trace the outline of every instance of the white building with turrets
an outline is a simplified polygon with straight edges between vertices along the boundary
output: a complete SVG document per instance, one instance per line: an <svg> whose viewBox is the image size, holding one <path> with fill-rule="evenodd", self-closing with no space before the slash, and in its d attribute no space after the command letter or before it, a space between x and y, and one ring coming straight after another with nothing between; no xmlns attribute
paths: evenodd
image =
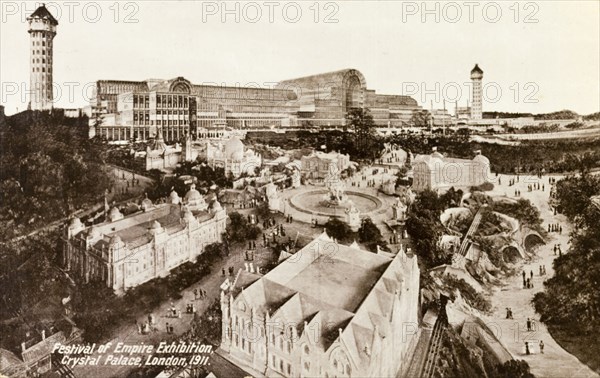
<svg viewBox="0 0 600 378"><path fill-rule="evenodd" d="M64 237L63 262L67 270L87 281L96 280L101 281L118 293L123 293L126 289L137 286L152 279L168 275L170 270L188 261L194 261L203 251L206 245L221 241L226 225L226 212L216 200L209 206L193 185L182 200L176 192L171 193L165 204L154 204L147 198L142 201L139 212L125 216L115 207L110 210L104 223L87 227L77 218L70 221Z"/></svg>
<svg viewBox="0 0 600 378"><path fill-rule="evenodd" d="M27 19L29 28L31 57L30 64L30 99L29 106L31 110L51 110L53 106L53 40L57 31L58 22L43 4L32 14Z"/></svg>

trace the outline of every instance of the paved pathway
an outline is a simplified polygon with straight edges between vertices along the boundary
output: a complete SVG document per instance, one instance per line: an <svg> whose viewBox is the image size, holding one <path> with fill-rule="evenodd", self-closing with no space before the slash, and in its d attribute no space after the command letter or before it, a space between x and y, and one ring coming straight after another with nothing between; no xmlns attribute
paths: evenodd
<svg viewBox="0 0 600 378"><path fill-rule="evenodd" d="M548 202L550 188L547 175L538 181L545 186L545 191L540 191L527 192L527 185L538 180L537 178L526 179L522 176L519 183L508 188L509 176L502 176L502 185L493 190L499 194L510 193L512 198L515 189L521 190L521 197L528 199L539 208L545 229L549 223L560 223L563 228L562 234L550 233L548 239L547 244L539 248L536 256L533 261L526 261L523 266L528 278L532 270L534 289L522 289L522 274L509 278L505 287L496 290L491 298L494 309L493 315L489 320L490 329L498 331L500 339L516 359L524 359L529 363L532 373L537 377L599 377L596 373L562 348L550 335L545 325L539 321L539 314L535 313L531 301L535 293L543 290L543 281L553 275L552 262L555 257L553 250L554 244L561 244L563 253L568 251L568 245L570 226L564 216L559 214L555 216L549 207ZM535 329L532 333L526 331L526 321L528 317L535 320ZM533 347L534 354L524 355L524 345L527 340ZM506 320L506 307L512 307L514 320ZM547 273L545 277L539 275L539 265L545 265ZM538 345L541 339L545 343L544 354L540 354Z"/></svg>
<svg viewBox="0 0 600 378"><path fill-rule="evenodd" d="M185 313L185 307L187 303L193 302L196 306L198 313L203 313L215 299L219 297L220 293L219 287L225 279L220 272L222 267L234 266L236 274L238 269L243 267L244 260L241 249L236 249L226 258L215 265L211 274L181 292L182 298L172 302L175 307L183 312L180 318L171 318L165 317L171 305L171 301L166 301L153 311L157 324L158 331L145 335L138 334L137 328L135 324L124 325L115 333L117 336L111 341L113 346L120 342L131 344L152 344L157 345L162 341L169 341L173 336L167 334L165 326L167 322L174 327L175 336L180 335L189 329L193 316ZM101 366L78 366L73 369L75 375L80 378L96 378L125 377L133 369L128 366L116 366L105 365ZM207 290L208 299L194 300L193 292L195 288ZM142 322L147 319L142 315L137 322Z"/></svg>
<svg viewBox="0 0 600 378"><path fill-rule="evenodd" d="M167 341L187 331L190 327L193 316L184 312L186 304L192 302L196 305L197 313L202 314L216 298L220 298L220 286L226 278L222 276L222 268L234 267L235 273L244 268L244 257L245 245L236 245L231 248L230 256L215 264L211 274L181 292L182 299L173 301L173 306L182 311L181 318L167 318L166 314L171 306L171 301L166 301L153 311L157 324L158 331L145 335L138 334L136 325L132 324L123 325L119 330L114 333L116 337L112 340L113 346L120 342L131 344L137 344L141 343L158 345L161 341ZM134 368L127 366L77 366L72 370L77 378L95 378L126 377ZM289 224L283 223L283 216L274 216L280 224L284 225L289 236L295 239L298 231L303 242L310 240L322 230L312 229L307 225L296 222ZM266 248L262 248L262 236L257 239L258 252L255 263L256 265L264 263L270 254ZM208 298L203 300L194 300L193 292L195 288L206 290ZM166 333L166 322L174 326L175 335L171 336ZM228 209L228 213L238 211L245 215L253 210ZM147 318L141 315L137 322L144 322ZM232 281L235 277L226 276ZM269 229L266 233L270 233L273 229Z"/></svg>

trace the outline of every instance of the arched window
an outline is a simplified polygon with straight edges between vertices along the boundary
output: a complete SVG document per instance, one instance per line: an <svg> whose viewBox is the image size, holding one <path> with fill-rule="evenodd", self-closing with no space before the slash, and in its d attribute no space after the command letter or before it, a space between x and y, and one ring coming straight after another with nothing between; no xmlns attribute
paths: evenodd
<svg viewBox="0 0 600 378"><path fill-rule="evenodd" d="M310 347L309 349L308 345L304 345L303 350L303 352L305 355L309 355L310 351Z"/></svg>

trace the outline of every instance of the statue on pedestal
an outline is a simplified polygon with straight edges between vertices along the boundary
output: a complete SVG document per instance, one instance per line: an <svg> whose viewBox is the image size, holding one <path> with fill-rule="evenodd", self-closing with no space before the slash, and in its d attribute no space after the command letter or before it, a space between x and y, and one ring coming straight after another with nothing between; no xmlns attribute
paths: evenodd
<svg viewBox="0 0 600 378"><path fill-rule="evenodd" d="M348 207L346 210L346 221L347 223L350 227L353 232L357 232L359 229L361 225L360 212L351 200L348 200Z"/></svg>
<svg viewBox="0 0 600 378"><path fill-rule="evenodd" d="M339 173L336 169L330 169L330 173L325 179L325 186L329 191L324 197L324 206L340 206L348 201L347 197L345 194L345 183L341 179Z"/></svg>
<svg viewBox="0 0 600 378"><path fill-rule="evenodd" d="M266 190L266 194L268 205L270 211L280 211L281 207L281 200L280 195L275 184L272 181L267 184L265 188Z"/></svg>
<svg viewBox="0 0 600 378"><path fill-rule="evenodd" d="M299 188L301 185L301 178L300 171L296 169L294 169L291 177L292 181L292 187L295 188Z"/></svg>
<svg viewBox="0 0 600 378"><path fill-rule="evenodd" d="M392 219L396 221L401 222L406 220L406 216L407 206L402 202L401 198L397 198L397 201L392 205L392 209L393 213Z"/></svg>

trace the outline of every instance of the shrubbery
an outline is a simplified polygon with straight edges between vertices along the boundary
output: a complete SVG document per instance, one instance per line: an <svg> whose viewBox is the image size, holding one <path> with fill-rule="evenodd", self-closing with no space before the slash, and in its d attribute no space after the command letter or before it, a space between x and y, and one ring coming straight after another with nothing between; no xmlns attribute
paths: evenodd
<svg viewBox="0 0 600 378"><path fill-rule="evenodd" d="M461 294L461 295L470 306L480 311L485 312L489 312L492 307L490 302L483 294L478 292L469 284L463 279L460 279L456 276L452 274L448 274L444 276L444 282L446 286L452 290L458 290Z"/></svg>
<svg viewBox="0 0 600 378"><path fill-rule="evenodd" d="M248 240L255 240L261 233L261 229L256 225L249 223L247 219L241 214L237 212L229 213L229 219L230 221L227 226L227 235L229 240L233 242L244 242Z"/></svg>

